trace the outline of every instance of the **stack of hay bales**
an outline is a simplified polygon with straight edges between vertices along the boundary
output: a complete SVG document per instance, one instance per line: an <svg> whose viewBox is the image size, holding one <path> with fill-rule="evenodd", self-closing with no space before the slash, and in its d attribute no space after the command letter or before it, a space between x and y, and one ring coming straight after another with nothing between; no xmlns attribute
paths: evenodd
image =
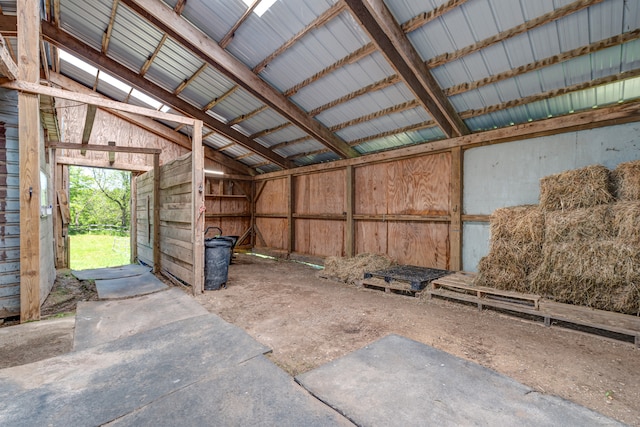
<svg viewBox="0 0 640 427"><path fill-rule="evenodd" d="M636 315L640 315L640 161L621 163L612 174L605 166L596 165L548 176L541 180L539 213L542 217L540 231L528 233L540 240L539 251L525 245L522 239L505 238L505 233L494 234L500 215L491 215L491 252L480 262L477 284L518 291L535 293L555 301ZM528 215L535 207L509 208L515 213L519 209ZM526 267L520 260L525 249L529 258ZM512 219L508 225L515 231L519 220ZM503 265L501 274L494 271ZM515 248L519 242L523 248ZM511 254L502 254L503 250Z"/></svg>
<svg viewBox="0 0 640 427"><path fill-rule="evenodd" d="M358 280L362 280L365 272L371 272L385 269L395 264L391 258L384 254L361 253L353 257L348 258L332 256L326 258L324 264L324 270L319 273L320 277L330 278L350 284L355 284Z"/></svg>

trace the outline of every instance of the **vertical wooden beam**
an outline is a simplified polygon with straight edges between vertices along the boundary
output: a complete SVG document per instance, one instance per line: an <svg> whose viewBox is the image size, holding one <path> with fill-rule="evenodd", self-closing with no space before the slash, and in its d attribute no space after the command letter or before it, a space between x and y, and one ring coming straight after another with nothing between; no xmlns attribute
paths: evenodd
<svg viewBox="0 0 640 427"><path fill-rule="evenodd" d="M83 145L87 145L89 142L94 122L97 108L96 105L88 104L87 106L85 123L84 124L82 142ZM87 150L81 150L81 155L85 155Z"/></svg>
<svg viewBox="0 0 640 427"><path fill-rule="evenodd" d="M40 131L39 100L38 95L19 92L18 97L19 125L19 177L20 199L20 321L25 322L40 319L40 175ZM40 3L32 0L17 0L18 74L20 80L35 83L39 83L40 61L39 47L40 43Z"/></svg>
<svg viewBox="0 0 640 427"><path fill-rule="evenodd" d="M295 251L295 226L294 219L293 215L295 207L295 195L294 178L292 174L287 174L287 189L288 193L287 204L287 251L289 255Z"/></svg>
<svg viewBox="0 0 640 427"><path fill-rule="evenodd" d="M192 223L193 255L193 282L192 287L194 295L204 291L204 228L205 218L204 209L205 205L204 188L205 181L204 174L204 149L202 143L202 132L203 122L199 120L195 120L193 125L192 170L192 199L193 219Z"/></svg>
<svg viewBox="0 0 640 427"><path fill-rule="evenodd" d="M461 218L462 214L463 164L463 153L460 147L454 147L451 151L451 168L450 201L450 216L451 220L449 230L449 248L450 252L449 269L457 271L462 269L462 223Z"/></svg>
<svg viewBox="0 0 640 427"><path fill-rule="evenodd" d="M135 263L137 259L137 180L135 174L131 172L130 179L130 262ZM154 161L155 164L155 158Z"/></svg>
<svg viewBox="0 0 640 427"><path fill-rule="evenodd" d="M64 264L68 269L70 266L70 239L68 231L68 224L63 224L64 248ZM69 165L62 165L62 188L68 200L69 191L70 187L69 172Z"/></svg>
<svg viewBox="0 0 640 427"><path fill-rule="evenodd" d="M160 245L160 173L161 175L159 162L160 164L159 154L154 154L154 162L153 201L153 273L161 272Z"/></svg>
<svg viewBox="0 0 640 427"><path fill-rule="evenodd" d="M346 224L345 228L346 230L346 240L345 238L346 249L345 247L346 257L351 257L355 256L355 225L354 221L355 199L355 177L353 165L348 165L346 168Z"/></svg>
<svg viewBox="0 0 640 427"><path fill-rule="evenodd" d="M116 153L115 151L109 151L108 153L108 157L109 163L111 166L115 163L115 159ZM112 146L114 147L116 146L116 142L114 141L108 141L108 146ZM155 163L155 158L154 161Z"/></svg>

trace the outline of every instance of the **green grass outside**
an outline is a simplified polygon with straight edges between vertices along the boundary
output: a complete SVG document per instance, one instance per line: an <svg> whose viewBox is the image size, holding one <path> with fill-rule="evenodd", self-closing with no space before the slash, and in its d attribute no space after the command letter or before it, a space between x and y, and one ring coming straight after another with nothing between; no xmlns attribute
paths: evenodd
<svg viewBox="0 0 640 427"><path fill-rule="evenodd" d="M123 265L130 264L130 239L128 236L122 237L118 236L98 235L80 234L70 236L70 268L76 270L118 266Z"/></svg>

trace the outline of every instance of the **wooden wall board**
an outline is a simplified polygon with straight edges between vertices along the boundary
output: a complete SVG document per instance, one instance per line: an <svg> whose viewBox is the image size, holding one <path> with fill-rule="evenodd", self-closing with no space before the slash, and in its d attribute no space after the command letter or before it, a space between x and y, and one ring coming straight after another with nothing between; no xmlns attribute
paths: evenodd
<svg viewBox="0 0 640 427"><path fill-rule="evenodd" d="M294 212L300 214L342 214L346 212L346 199L345 195L346 187L346 174L344 169L326 172L306 175L294 176L294 182L293 184L295 193L294 200L295 205Z"/></svg>
<svg viewBox="0 0 640 427"><path fill-rule="evenodd" d="M273 214L282 213L286 215L287 199L287 193L286 178L282 178L278 179L264 181L264 187L258 198L256 200L256 214ZM257 181L257 185L260 185L260 181Z"/></svg>
<svg viewBox="0 0 640 427"><path fill-rule="evenodd" d="M387 252L388 222L372 221L356 221L355 225L356 229L355 243L356 247L356 254L367 253L381 253L383 254Z"/></svg>
<svg viewBox="0 0 640 427"><path fill-rule="evenodd" d="M449 268L448 228L448 224L444 223L422 223L388 222L387 254L399 263L404 264L443 269Z"/></svg>
<svg viewBox="0 0 640 427"><path fill-rule="evenodd" d="M295 228L295 251L299 253L317 256L344 256L345 252L345 221L323 220L296 219L294 224Z"/></svg>
<svg viewBox="0 0 640 427"><path fill-rule="evenodd" d="M435 215L448 215L450 206L450 196L451 158L450 153L442 153L433 155L424 156L387 163L388 201L388 214Z"/></svg>
<svg viewBox="0 0 640 427"><path fill-rule="evenodd" d="M266 245L263 245L260 239L256 239L256 247L266 247L274 249L287 249L287 220L278 218L256 218L256 226L265 240Z"/></svg>
<svg viewBox="0 0 640 427"><path fill-rule="evenodd" d="M105 111L99 108L95 116L93 128L89 142L91 144L107 145L107 141L115 141L117 146L144 147L162 148L160 159L162 164L187 153L187 149ZM62 124L61 132L63 141L71 143L80 143L82 139L82 132L86 115L87 105L70 100L56 98L56 107L58 115ZM153 157L148 155L127 153L116 153L116 162L124 164L153 166ZM83 156L79 150L61 150L60 156L64 157L106 162L108 165L108 154L103 152L88 152Z"/></svg>
<svg viewBox="0 0 640 427"><path fill-rule="evenodd" d="M387 197L387 170L389 166L385 163L380 163L354 168L355 182L355 214L388 214Z"/></svg>

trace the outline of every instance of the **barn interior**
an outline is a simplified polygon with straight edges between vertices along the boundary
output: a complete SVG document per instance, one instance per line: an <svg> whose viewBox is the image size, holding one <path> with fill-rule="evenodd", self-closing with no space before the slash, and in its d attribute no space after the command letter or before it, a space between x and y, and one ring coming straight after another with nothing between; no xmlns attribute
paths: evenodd
<svg viewBox="0 0 640 427"><path fill-rule="evenodd" d="M131 263L147 266L160 279L185 290L212 312L221 311L222 294L207 287L208 229L232 237L234 250L245 255L229 267L230 287L237 276L249 281L260 278L260 268L278 269L252 254L324 267L314 286L331 287L334 280L357 289L482 316L486 307L508 316L590 333L596 343L615 340L610 355L640 347L640 2L632 0L0 0L0 318L19 317L21 324L41 319L41 309L60 271L69 268L69 166L95 167L131 171ZM640 411L629 409L640 390L632 389L615 409L595 409L628 424L640 423ZM390 262L381 268L358 264L374 254ZM250 280L241 268L259 275ZM356 276L342 275L356 266ZM639 371L625 364L621 371Z"/></svg>

